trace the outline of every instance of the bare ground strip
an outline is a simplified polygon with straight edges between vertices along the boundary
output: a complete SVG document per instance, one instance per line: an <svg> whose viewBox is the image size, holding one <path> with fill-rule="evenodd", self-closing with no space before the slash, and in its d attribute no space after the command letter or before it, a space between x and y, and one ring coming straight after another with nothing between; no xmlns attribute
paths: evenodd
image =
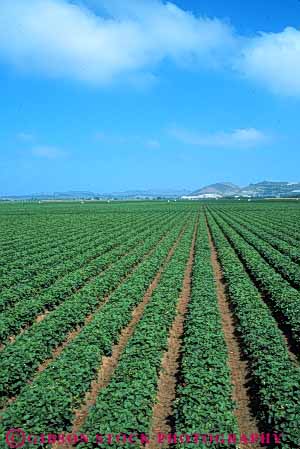
<svg viewBox="0 0 300 449"><path fill-rule="evenodd" d="M144 310L160 280L162 274L167 264L171 258L183 234L185 226L170 250L163 264L148 288L142 300L132 313L132 319L128 325L121 333L118 343L113 346L112 351L112 355L108 357L104 356L103 358L97 375L84 399L80 408L76 410L73 424L72 433L78 433L86 420L90 409L95 403L102 388L106 387L109 383L118 364L121 355L134 331L137 324L143 316ZM73 446L71 445L58 446L62 449L70 448Z"/></svg>
<svg viewBox="0 0 300 449"><path fill-rule="evenodd" d="M224 334L226 344L228 352L228 360L233 387L233 398L236 403L236 410L235 412L238 424L240 434L244 434L248 435L260 433L254 416L253 416L251 404L251 397L248 384L249 375L248 370L248 364L243 356L239 341L236 335L235 322L226 293L222 270L218 259L217 252L212 239L208 226L207 225L209 239L211 250L211 260L215 278L218 302ZM261 448L261 445L249 444L240 444L241 449L251 449Z"/></svg>
<svg viewBox="0 0 300 449"><path fill-rule="evenodd" d="M150 441L146 446L147 449L155 449L157 446L155 435L159 432L166 434L172 433L173 405L176 397L177 375L179 371L179 363L182 344L182 338L184 330L184 322L190 298L191 290L192 270L194 258L194 254L197 231L197 224L196 222L188 260L185 271L182 289L176 310L176 315L170 330L168 341L168 349L163 355L158 385L156 401L153 408L152 419L150 431ZM160 443L159 448L166 447Z"/></svg>

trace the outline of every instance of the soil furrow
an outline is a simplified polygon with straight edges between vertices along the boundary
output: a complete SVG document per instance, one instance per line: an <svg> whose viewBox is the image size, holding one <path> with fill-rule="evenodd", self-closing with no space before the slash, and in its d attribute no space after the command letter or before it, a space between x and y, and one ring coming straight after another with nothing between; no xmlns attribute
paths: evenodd
<svg viewBox="0 0 300 449"><path fill-rule="evenodd" d="M173 422L173 403L176 397L177 375L179 371L179 363L182 344L182 338L184 330L184 322L190 298L191 289L192 271L194 257L194 253L197 231L197 221L194 232L189 257L184 276L183 284L176 310L176 316L171 327L168 340L168 349L164 354L162 359L161 370L158 382L156 401L153 409L151 426L150 431L150 441L146 446L147 449L157 449L156 434L159 432L167 434L172 433L174 425ZM160 445L161 449L166 446Z"/></svg>
<svg viewBox="0 0 300 449"><path fill-rule="evenodd" d="M0 352L6 346L15 342L16 338L21 335L35 324L40 322L44 320L47 315L51 312L55 310L66 301L79 292L85 288L100 276L105 275L106 271L112 268L114 264L115 264L121 259L116 259L110 264L105 268L98 272L97 274L90 277L85 281L83 285L77 288L73 291L67 295L63 302L56 304L51 310L46 308L38 315L36 317L32 323L22 327L19 331L14 334L10 335L7 339L6 343L0 346ZM121 256L121 258L124 258L130 254L130 250L128 252Z"/></svg>
<svg viewBox="0 0 300 449"><path fill-rule="evenodd" d="M238 338L236 334L235 326L235 322L226 293L221 266L218 260L217 252L212 239L209 228L207 227L211 251L211 259L214 272L217 291L218 302L223 328L226 343L228 352L228 360L233 387L233 398L236 403L236 410L235 412L238 424L240 434L259 434L259 430L255 419L252 412L250 395L248 365L247 360L244 359ZM241 449L261 449L262 445L250 444L240 444Z"/></svg>
<svg viewBox="0 0 300 449"><path fill-rule="evenodd" d="M269 297L267 293L264 292L252 273L246 266L244 261L238 252L233 248L236 255L244 267L245 271L257 289L260 295L261 299L269 308L272 315L276 321L278 328L282 331L282 336L286 344L289 355L291 360L296 366L300 366L300 345L298 341L294 338L293 333L291 327L287 322L286 317L279 310L275 310L274 304ZM266 263L271 266L267 261Z"/></svg>
<svg viewBox="0 0 300 449"><path fill-rule="evenodd" d="M79 334L82 330L93 318L98 311L109 301L110 297L114 292L122 284L128 280L134 273L141 262L139 262L133 269L130 273L129 273L123 278L115 289L101 301L95 310L85 318L84 324L82 326L78 326L67 334L67 336L63 343L53 350L51 357L50 357L40 364L31 380L27 382L29 384L33 382L36 376L42 372L53 362L58 358L63 351ZM163 266L165 265L172 255L176 247L184 232L186 225L184 225L175 243L171 249L169 253ZM157 247L165 237L164 235L159 241L157 245L153 248L143 257L142 261L149 257L154 252ZM0 414L2 414L10 404L11 404L16 400L17 396L8 399L5 407L0 410ZM161 268L157 274L161 273L163 269ZM151 284L149 288L151 288Z"/></svg>
<svg viewBox="0 0 300 449"><path fill-rule="evenodd" d="M34 324L42 321L46 317L49 312L54 310L63 303L59 303L53 306L50 310L46 306L41 313L37 315L32 323L24 326L13 334L8 336L5 343L0 344L0 352L9 344L13 343L19 335L21 335L27 330ZM135 247L130 249L124 254L118 257L112 262L107 266L101 269L98 273L87 278L81 286L77 288L72 292L68 293L64 301L68 299L75 294L78 293L89 284L93 282L97 277L104 274L116 263L121 259L119 258L124 258L128 255L133 251ZM52 283L44 291L48 290L50 288L62 279L75 271L75 269L61 276ZM94 260L100 257L100 253L88 259L83 268ZM122 245L117 245L111 249L104 252L104 256L108 254L115 249ZM43 292L42 290L35 294L36 297ZM14 305L11 307L13 310Z"/></svg>
<svg viewBox="0 0 300 449"><path fill-rule="evenodd" d="M91 389L86 395L83 401L80 409L76 410L72 429L72 433L75 434L79 433L88 415L90 409L95 403L101 389L105 388L109 383L118 364L121 355L134 331L136 326L142 317L145 308L151 298L152 294L159 282L162 274L167 264L170 260L185 230L186 226L185 225L169 252L164 262L149 286L142 300L132 313L132 319L126 328L122 330L118 343L113 346L112 351L112 355L109 357L102 357L101 365L98 372L97 376L91 385ZM72 445L65 445L58 447L61 449L67 449L72 447ZM53 449L58 449L55 445Z"/></svg>
<svg viewBox="0 0 300 449"><path fill-rule="evenodd" d="M88 277L80 287L78 287L71 292L67 294L63 301L55 305L50 309L45 307L41 313L37 315L32 323L24 326L13 334L9 336L4 344L0 344L0 352L8 345L15 342L16 338L21 335L27 330L31 328L34 324L43 321L46 316L51 312L55 310L64 302L71 298L73 295L78 293L85 288L100 276L104 275L109 270L121 259L125 259L131 252L133 252L136 247L130 249L124 254L118 257L107 266L102 269L95 275ZM100 257L98 255L92 258L93 259ZM164 238L162 237L160 241ZM141 242L137 243L140 244Z"/></svg>
<svg viewBox="0 0 300 449"><path fill-rule="evenodd" d="M93 312L87 316L82 326L77 326L77 328L71 331L67 336L64 342L52 352L52 357L48 359L41 364L37 370L37 373L44 371L48 365L54 361L61 353L66 346L77 336L88 323L92 321L93 318L103 306L107 303L114 292L116 290L133 275L135 271L141 262L139 262L133 269L130 273L129 273L122 279L118 285L109 295L105 296L101 302ZM152 248L150 252L143 257L143 261L144 260L149 257L155 250L156 246ZM180 238L183 232L183 229L180 234ZM163 237L158 244L162 241Z"/></svg>

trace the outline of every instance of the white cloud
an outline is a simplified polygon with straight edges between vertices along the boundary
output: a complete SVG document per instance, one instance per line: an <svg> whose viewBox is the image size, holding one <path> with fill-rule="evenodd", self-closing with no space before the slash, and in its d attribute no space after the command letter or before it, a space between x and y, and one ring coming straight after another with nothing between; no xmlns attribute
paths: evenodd
<svg viewBox="0 0 300 449"><path fill-rule="evenodd" d="M285 30L279 33L263 33L259 36L249 40L247 44L242 51L242 54L236 63L236 67L245 77L258 82L277 93L291 95L300 95L300 31L288 26Z"/></svg>
<svg viewBox="0 0 300 449"><path fill-rule="evenodd" d="M185 144L208 148L214 147L217 148L248 148L255 147L268 142L271 138L264 133L254 128L247 128L237 129L230 132L220 132L208 134L203 134L194 132L180 128L174 127L170 130L170 134L179 141Z"/></svg>
<svg viewBox="0 0 300 449"><path fill-rule="evenodd" d="M0 58L24 70L34 70L50 76L99 83L105 83L119 77L144 72L147 77L156 64L167 58L178 63L188 63L192 61L209 66L218 64L219 60L236 45L232 29L220 20L196 16L181 9L171 2L164 3L160 0L98 0L98 14L87 7L91 6L89 1L70 2L66 0L0 0ZM100 16L99 9L103 12Z"/></svg>
<svg viewBox="0 0 300 449"><path fill-rule="evenodd" d="M49 159L56 159L62 157L66 155L66 152L65 152L58 148L50 146L39 146L32 148L31 152L33 156Z"/></svg>
<svg viewBox="0 0 300 449"><path fill-rule="evenodd" d="M199 68L216 68L225 67L230 71L238 70L239 74L277 93L300 96L300 30L290 27L279 33L264 33L252 38L247 38L237 35L229 24L219 19L196 15L180 8L173 3L163 0L0 0L0 59L24 71L40 73L49 77L70 79L104 85L115 80L124 81L142 88L155 82L155 69L164 59L183 66L192 64Z"/></svg>

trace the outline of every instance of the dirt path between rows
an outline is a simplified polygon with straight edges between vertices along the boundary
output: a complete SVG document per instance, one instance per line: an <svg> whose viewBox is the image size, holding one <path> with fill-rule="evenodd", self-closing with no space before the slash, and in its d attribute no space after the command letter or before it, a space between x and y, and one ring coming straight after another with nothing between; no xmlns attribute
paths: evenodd
<svg viewBox="0 0 300 449"><path fill-rule="evenodd" d="M62 352L66 346L68 346L71 341L75 339L75 338L82 330L87 324L91 322L93 318L99 311L109 300L110 298L117 289L133 275L139 265L154 252L157 247L165 237L164 235L159 241L157 245L153 248L143 257L141 262L140 262L135 266L133 268L127 275L123 277L117 287L111 292L101 300L95 310L85 318L84 324L69 332L64 342L55 349L52 354L52 357L44 361L37 369L37 374L45 370L49 364L53 362ZM183 232L182 230L178 239L179 240ZM168 257L172 257L169 254Z"/></svg>
<svg viewBox="0 0 300 449"><path fill-rule="evenodd" d="M146 445L146 449L156 449L158 446L156 440L156 434L160 432L165 434L172 433L173 427L173 404L176 397L177 375L179 371L179 363L182 344L182 338L184 330L184 322L190 298L191 290L192 271L198 224L198 219L194 231L189 257L185 271L182 289L176 310L176 316L169 333L168 344L168 349L163 355L160 374L158 384L156 400L155 404L153 408L152 419L150 430L150 442ZM165 444L159 444L159 448L169 447L167 443Z"/></svg>
<svg viewBox="0 0 300 449"><path fill-rule="evenodd" d="M225 289L222 271L217 255L217 252L213 242L209 228L207 227L211 251L211 259L216 283L218 302L228 354L229 367L231 372L231 376L233 387L233 398L237 406L235 413L237 420L240 434L244 434L248 435L260 433L256 421L251 412L251 400L249 390L247 387L248 372L247 361L243 358L238 340L235 331L235 324L233 315L231 311ZM262 449L261 444L240 444L240 449Z"/></svg>
<svg viewBox="0 0 300 449"><path fill-rule="evenodd" d="M112 355L109 357L104 356L102 359L101 365L96 378L92 383L90 391L86 395L83 401L81 408L76 411L72 429L72 433L78 434L84 423L87 418L90 409L95 403L99 394L101 389L105 388L109 383L118 364L121 355L134 331L137 324L143 316L144 310L151 298L152 294L159 282L162 274L167 264L170 260L187 226L184 226L175 242L169 252L161 267L150 284L142 300L132 313L132 318L127 327L122 330L118 343L113 346L112 351ZM65 445L59 445L59 449L71 449L73 445ZM53 449L58 449L55 445L54 444Z"/></svg>
<svg viewBox="0 0 300 449"><path fill-rule="evenodd" d="M65 340L57 347L53 350L51 356L47 359L42 362L37 368L31 379L26 382L30 384L35 380L36 376L42 372L52 363L58 358L66 347L79 335L82 330L93 318L102 307L109 301L110 297L120 285L127 281L127 279L133 275L139 265L154 252L158 245L163 241L167 234L166 233L159 241L155 247L151 249L148 253L143 256L142 261L138 262L133 268L120 282L116 288L106 296L102 298L95 310L86 317L83 325L79 325L67 334ZM0 420L3 413L4 413L8 406L12 404L16 400L18 396L16 396L7 399L5 406L0 409ZM166 260L169 260L175 249L185 229L186 225L184 225L174 245L170 251L168 255Z"/></svg>
<svg viewBox="0 0 300 449"><path fill-rule="evenodd" d="M31 323L23 326L14 333L8 336L5 342L0 344L0 352L8 345L14 343L17 337L21 335L31 327L35 324L39 323L44 320L49 313L55 310L62 305L62 302L58 302L51 310L46 307L37 315ZM115 263L122 258L124 258L129 254L134 251L135 247L133 247L122 255L118 256L117 259L101 269L100 269L98 273L88 277L81 286L72 291L68 293L64 300L65 301L71 298L74 294L78 293L100 276L103 276L108 270L112 268ZM98 253L98 254L87 259L87 263L81 268L83 268L90 263L95 260L101 257L107 255L118 248L123 245L120 244L106 251L102 254ZM41 293L51 288L58 282L62 279L75 272L77 270L72 270L56 279L50 286L40 292ZM143 242L138 242L137 245L138 245Z"/></svg>

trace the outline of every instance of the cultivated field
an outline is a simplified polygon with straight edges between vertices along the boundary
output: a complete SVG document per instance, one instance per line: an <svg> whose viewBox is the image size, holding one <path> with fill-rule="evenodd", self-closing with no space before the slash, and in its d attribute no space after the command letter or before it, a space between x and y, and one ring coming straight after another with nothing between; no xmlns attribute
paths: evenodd
<svg viewBox="0 0 300 449"><path fill-rule="evenodd" d="M8 448L7 431L16 427L36 436L37 440L23 441L23 433L13 436L27 448L50 445L41 439L40 434L74 434L73 442L79 449L98 447L116 448L143 447L149 449L165 447L257 448L261 447L300 448L300 442L300 201L274 201L154 202L0 204L0 409L0 448ZM196 441L196 434L210 434L214 441ZM124 441L107 441L107 434L121 434ZM71 447L73 441L55 442L54 448ZM76 441L75 435L91 435L88 441ZM217 434L224 434L224 444L217 443ZM282 433L280 445L273 432ZM133 433L137 435L135 444L129 441Z"/></svg>

